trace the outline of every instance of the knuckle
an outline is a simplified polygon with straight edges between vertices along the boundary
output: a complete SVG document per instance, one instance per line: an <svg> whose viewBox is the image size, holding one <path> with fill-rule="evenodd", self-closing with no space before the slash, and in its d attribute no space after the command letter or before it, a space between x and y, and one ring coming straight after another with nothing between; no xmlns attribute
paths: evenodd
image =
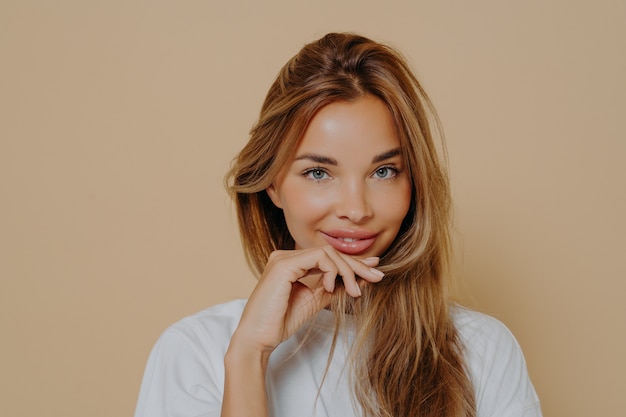
<svg viewBox="0 0 626 417"><path fill-rule="evenodd" d="M321 247L321 248L324 252L328 254L332 253L336 253L337 252L331 245L327 244Z"/></svg>
<svg viewBox="0 0 626 417"><path fill-rule="evenodd" d="M326 245L318 247L315 249L322 253L328 253L331 249L331 247L329 245Z"/></svg>
<svg viewBox="0 0 626 417"><path fill-rule="evenodd" d="M283 250L275 250L271 252L268 258L268 262L275 260L278 258L283 257L281 256L285 253L284 252Z"/></svg>

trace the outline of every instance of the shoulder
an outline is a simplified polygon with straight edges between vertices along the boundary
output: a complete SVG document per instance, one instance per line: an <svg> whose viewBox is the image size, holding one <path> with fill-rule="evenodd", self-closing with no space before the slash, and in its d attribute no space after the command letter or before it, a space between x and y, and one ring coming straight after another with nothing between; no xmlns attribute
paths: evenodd
<svg viewBox="0 0 626 417"><path fill-rule="evenodd" d="M193 356L204 359L211 358L218 358L220 363L228 347L231 338L238 324L247 300L239 299L215 305L182 319L168 327L161 335L153 349L161 354L161 360L181 360Z"/></svg>
<svg viewBox="0 0 626 417"><path fill-rule="evenodd" d="M463 346L466 364L476 383L482 386L483 379L494 379L498 373L526 372L525 360L519 344L509 329L500 321L485 314L464 308L458 307L452 315Z"/></svg>
<svg viewBox="0 0 626 417"><path fill-rule="evenodd" d="M477 411L479 416L541 416L538 398L529 377L524 356L516 339L509 329L500 321L488 315L464 308L458 307L453 311L453 318L463 345L466 364L471 379L474 386L477 402Z"/></svg>
<svg viewBox="0 0 626 417"><path fill-rule="evenodd" d="M507 347L510 349L519 349L519 345L510 330L501 322L495 318L483 313L472 310L462 307L456 307L453 311L453 319L462 341L467 349L479 349L481 350L498 347Z"/></svg>
<svg viewBox="0 0 626 417"><path fill-rule="evenodd" d="M188 361L195 357L199 362L211 358L219 358L220 362L228 346L229 342L239 322L246 300L235 300L229 302L213 306L182 319L167 328L161 335L153 348L152 357L157 357L159 362L169 361L173 362Z"/></svg>
<svg viewBox="0 0 626 417"><path fill-rule="evenodd" d="M216 305L184 318L167 328L161 337L178 337L192 341L199 339L207 338L216 339L225 338L229 340L238 324L247 300L239 299Z"/></svg>
<svg viewBox="0 0 626 417"><path fill-rule="evenodd" d="M214 306L187 317L172 325L163 332L153 348L146 365L135 416L196 415L219 415L223 390L223 358L232 335L238 325L246 300L236 300L230 302Z"/></svg>

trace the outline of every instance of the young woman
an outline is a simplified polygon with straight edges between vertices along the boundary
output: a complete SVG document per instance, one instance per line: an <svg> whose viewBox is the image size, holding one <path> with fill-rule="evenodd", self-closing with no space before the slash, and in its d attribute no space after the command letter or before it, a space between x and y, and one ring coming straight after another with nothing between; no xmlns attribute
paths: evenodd
<svg viewBox="0 0 626 417"><path fill-rule="evenodd" d="M270 89L248 143L239 154L227 178L236 205L245 254L259 281L250 298L215 306L175 324L162 335L149 358L136 412L137 417L180 416L242 417L247 416L297 417L320 416L520 417L541 416L538 399L528 377L523 356L513 336L496 319L456 306L448 296L449 219L450 201L448 181L434 137L438 124L427 96L401 56L391 48L357 35L331 33L301 49L284 67Z"/></svg>

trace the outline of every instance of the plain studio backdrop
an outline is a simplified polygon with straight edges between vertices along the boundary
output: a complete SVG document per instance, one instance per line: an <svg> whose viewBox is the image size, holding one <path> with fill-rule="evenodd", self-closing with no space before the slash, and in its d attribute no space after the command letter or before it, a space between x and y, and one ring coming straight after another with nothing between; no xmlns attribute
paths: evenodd
<svg viewBox="0 0 626 417"><path fill-rule="evenodd" d="M236 151L244 144L266 92L282 64L304 44L330 31L356 31L399 48L409 59L439 111L446 132L456 213L456 271L471 305L498 318L512 329L523 349L546 416L621 416L626 408L626 275L624 271L626 195L626 7L623 1L323 1L88 1L0 0L0 416L131 416L148 353L161 332L170 324L209 305L249 294L255 283L244 262L230 202L221 181Z"/></svg>

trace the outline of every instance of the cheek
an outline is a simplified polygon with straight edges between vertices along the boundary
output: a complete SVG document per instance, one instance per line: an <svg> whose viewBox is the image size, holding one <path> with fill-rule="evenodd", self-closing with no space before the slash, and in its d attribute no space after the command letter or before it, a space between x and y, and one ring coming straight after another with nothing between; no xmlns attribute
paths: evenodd
<svg viewBox="0 0 626 417"><path fill-rule="evenodd" d="M288 221L296 221L300 222L313 221L324 213L329 204L329 199L326 194L318 191L313 192L300 184L285 184L282 190L282 200L284 214Z"/></svg>
<svg viewBox="0 0 626 417"><path fill-rule="evenodd" d="M387 217L390 223L393 223L396 229L399 230L400 227L406 216L408 212L409 207L409 203L408 198L406 201L398 202L394 205L393 209L388 211L388 216Z"/></svg>
<svg viewBox="0 0 626 417"><path fill-rule="evenodd" d="M386 218L391 222L397 223L397 227L399 227L409 210L411 201L411 190L408 184L399 190L381 200L381 203L379 207L379 212L384 213Z"/></svg>

